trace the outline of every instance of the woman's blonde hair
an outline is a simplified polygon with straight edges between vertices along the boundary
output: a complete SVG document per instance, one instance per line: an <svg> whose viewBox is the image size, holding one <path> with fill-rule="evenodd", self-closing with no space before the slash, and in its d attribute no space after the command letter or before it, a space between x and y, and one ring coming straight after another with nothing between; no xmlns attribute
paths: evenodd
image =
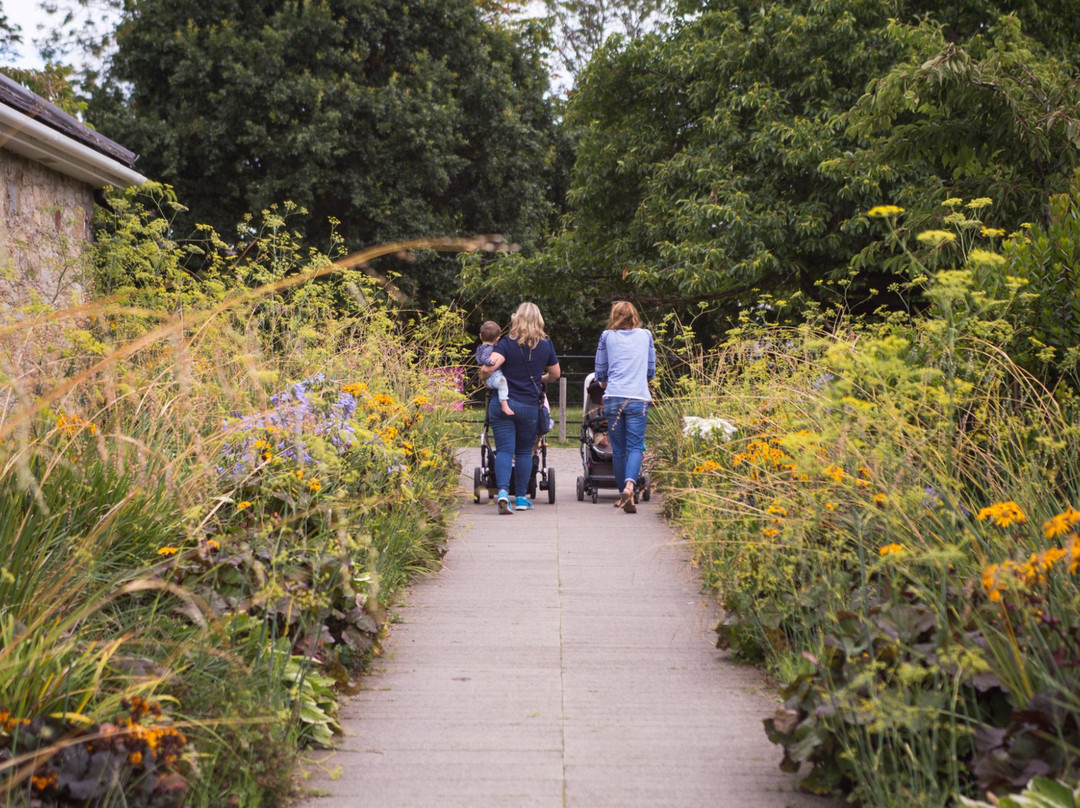
<svg viewBox="0 0 1080 808"><path fill-rule="evenodd" d="M523 346L534 348L548 335L544 332L544 320L538 307L533 302L522 302L512 316L508 336Z"/></svg>
<svg viewBox="0 0 1080 808"><path fill-rule="evenodd" d="M641 321L637 311L633 304L628 301L615 301L612 305L607 326L607 330L614 330L635 329L641 327Z"/></svg>

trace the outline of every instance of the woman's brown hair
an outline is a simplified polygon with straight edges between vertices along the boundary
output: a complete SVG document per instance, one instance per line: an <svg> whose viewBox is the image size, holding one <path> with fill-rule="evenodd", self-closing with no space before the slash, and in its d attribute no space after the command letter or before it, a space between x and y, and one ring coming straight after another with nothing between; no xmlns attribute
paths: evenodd
<svg viewBox="0 0 1080 808"><path fill-rule="evenodd" d="M633 304L628 301L615 301L612 305L607 327L608 330L619 330L640 328L641 321L637 311Z"/></svg>

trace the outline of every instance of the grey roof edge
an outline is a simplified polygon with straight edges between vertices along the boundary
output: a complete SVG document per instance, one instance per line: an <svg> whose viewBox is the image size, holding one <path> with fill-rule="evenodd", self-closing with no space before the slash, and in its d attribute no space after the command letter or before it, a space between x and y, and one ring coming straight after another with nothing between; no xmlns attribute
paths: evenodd
<svg viewBox="0 0 1080 808"><path fill-rule="evenodd" d="M0 72L0 103L8 106L50 128L116 161L129 168L133 168L137 158L136 154L97 132L70 115Z"/></svg>

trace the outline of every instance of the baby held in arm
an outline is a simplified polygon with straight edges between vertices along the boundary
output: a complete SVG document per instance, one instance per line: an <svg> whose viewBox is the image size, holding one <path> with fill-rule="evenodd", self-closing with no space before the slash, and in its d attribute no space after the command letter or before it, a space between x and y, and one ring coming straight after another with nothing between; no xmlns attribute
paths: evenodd
<svg viewBox="0 0 1080 808"><path fill-rule="evenodd" d="M509 416L515 415L508 402L508 383L502 371L498 369L506 359L497 355L497 359L492 359L493 350L501 335L502 328L494 321L487 321L482 324L479 334L481 343L476 352L476 360L479 365L494 368L485 381L487 387L496 391L502 412Z"/></svg>

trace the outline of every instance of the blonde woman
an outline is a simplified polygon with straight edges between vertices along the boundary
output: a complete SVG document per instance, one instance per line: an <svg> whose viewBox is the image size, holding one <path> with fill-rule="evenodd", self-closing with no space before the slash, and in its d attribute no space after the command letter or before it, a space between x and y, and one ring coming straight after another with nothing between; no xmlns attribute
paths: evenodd
<svg viewBox="0 0 1080 808"><path fill-rule="evenodd" d="M652 400L648 382L655 377L655 349L652 333L643 328L636 308L629 301L616 301L612 305L606 330L601 335L595 357L594 378L604 386L603 404L611 447L616 484L621 489L620 497L615 506L629 513L636 513L635 492L642 465L649 404Z"/></svg>
<svg viewBox="0 0 1080 808"><path fill-rule="evenodd" d="M531 510L533 506L527 495L532 468L532 450L536 438L538 409L543 396L543 385L560 377L560 366L553 344L544 330L544 320L538 307L532 302L522 302L512 316L508 334L500 339L491 353L490 360L500 367L508 384L510 414L505 413L498 400L493 397L488 406L488 415L495 444L494 467L499 515L511 514L516 510ZM514 498L512 502L509 484L513 467L524 471L514 476ZM485 379L493 367L489 365L481 368L481 374Z"/></svg>

